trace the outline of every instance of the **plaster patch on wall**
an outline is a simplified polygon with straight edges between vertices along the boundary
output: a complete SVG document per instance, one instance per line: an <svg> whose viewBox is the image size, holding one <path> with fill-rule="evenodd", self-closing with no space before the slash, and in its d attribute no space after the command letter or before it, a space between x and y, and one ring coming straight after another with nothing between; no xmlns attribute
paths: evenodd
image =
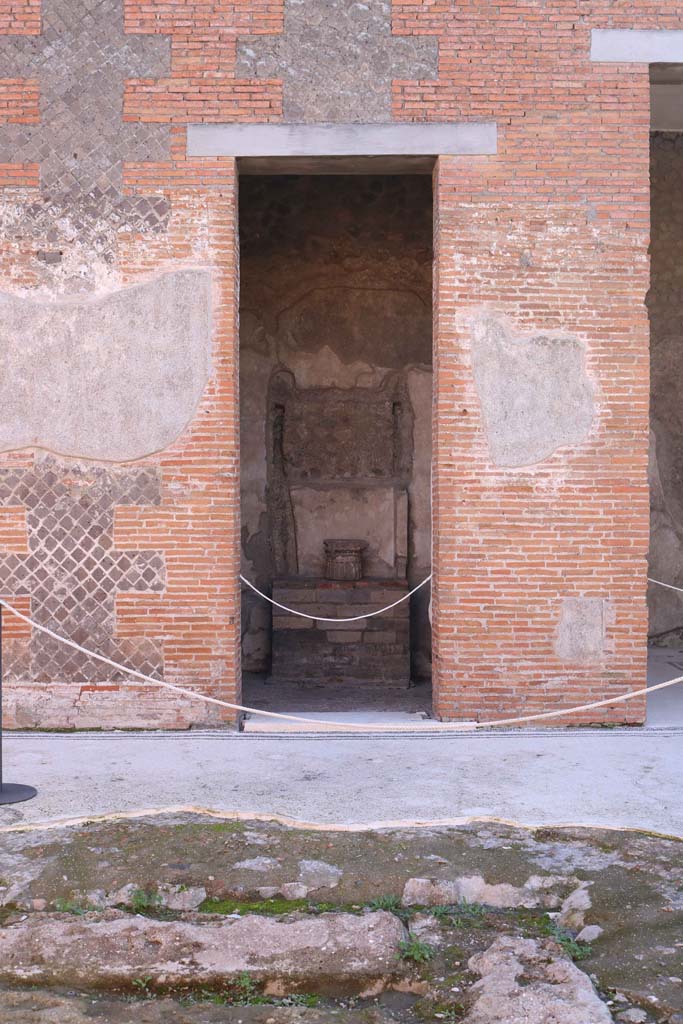
<svg viewBox="0 0 683 1024"><path fill-rule="evenodd" d="M596 662L601 659L605 651L606 621L610 603L601 598L576 597L563 599L554 645L555 653L564 662Z"/></svg>
<svg viewBox="0 0 683 1024"><path fill-rule="evenodd" d="M28 298L0 292L0 452L33 447L72 457L113 462L127 462L158 452L176 440L190 423L209 377L211 365L211 274L205 270L181 270L102 296L53 300Z"/></svg>
<svg viewBox="0 0 683 1024"><path fill-rule="evenodd" d="M501 317L487 312L478 314L471 320L473 374L482 409L486 437L493 461L499 466L516 467L534 464L548 458L560 447L580 444L588 436L596 414L593 389L586 372L584 344L575 336L554 332L518 333Z"/></svg>

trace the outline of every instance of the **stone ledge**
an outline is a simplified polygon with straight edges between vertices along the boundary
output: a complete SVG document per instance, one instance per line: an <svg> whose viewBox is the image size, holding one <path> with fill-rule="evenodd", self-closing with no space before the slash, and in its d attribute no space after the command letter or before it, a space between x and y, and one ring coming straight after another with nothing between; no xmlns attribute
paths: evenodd
<svg viewBox="0 0 683 1024"><path fill-rule="evenodd" d="M683 30L594 29L591 35L591 60L595 62L638 63L683 63Z"/></svg>
<svg viewBox="0 0 683 1024"><path fill-rule="evenodd" d="M189 157L205 157L226 156L240 158L378 157L413 157L449 155L495 155L497 151L497 126L495 122L466 122L458 123L316 124L189 124L187 131L187 149Z"/></svg>
<svg viewBox="0 0 683 1024"><path fill-rule="evenodd" d="M141 977L148 979L150 988L161 987L165 989L221 986L246 972L270 994L313 990L322 994L372 994L383 990L400 971L399 945L407 933L398 918L384 910L365 914L331 913L314 916L292 915L280 918L252 915L203 923L193 920L163 921L113 910L101 914L92 913L76 918L63 914L32 915L19 923L0 929L0 980L10 983L26 983L94 989L131 986Z"/></svg>

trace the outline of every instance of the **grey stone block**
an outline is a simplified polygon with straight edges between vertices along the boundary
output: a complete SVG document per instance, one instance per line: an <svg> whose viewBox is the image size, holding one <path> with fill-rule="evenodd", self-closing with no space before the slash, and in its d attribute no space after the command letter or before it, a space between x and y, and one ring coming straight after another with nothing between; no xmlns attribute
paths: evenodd
<svg viewBox="0 0 683 1024"><path fill-rule="evenodd" d="M251 157L388 157L458 155L494 155L497 151L497 125L491 122L468 122L464 123L418 123L314 125L292 124L196 124L188 126L188 155L192 157L230 156L240 158Z"/></svg>
<svg viewBox="0 0 683 1024"><path fill-rule="evenodd" d="M638 29L593 29L591 35L591 60L598 62L635 63L683 63L683 30L656 29L652 30Z"/></svg>

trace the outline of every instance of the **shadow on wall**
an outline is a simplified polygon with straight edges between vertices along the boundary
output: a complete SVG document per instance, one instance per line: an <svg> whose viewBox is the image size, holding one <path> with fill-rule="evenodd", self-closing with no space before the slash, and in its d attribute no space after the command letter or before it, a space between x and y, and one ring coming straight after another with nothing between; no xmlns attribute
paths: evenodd
<svg viewBox="0 0 683 1024"><path fill-rule="evenodd" d="M650 479L651 528L649 563L649 575L668 583L683 586L683 134L658 132L651 135L651 283L647 301L650 319L651 350ZM677 646L683 641L683 595L649 584L649 637L659 643Z"/></svg>
<svg viewBox="0 0 683 1024"><path fill-rule="evenodd" d="M241 401L242 571L267 591L275 575L321 575L322 535L368 539L369 574L384 577L406 576L412 586L430 572L430 552L432 197L429 177L303 177L243 178L240 187L241 264ZM258 599L246 594L243 600L243 664L246 671L268 671L270 658L270 611ZM431 654L427 591L422 591L411 606L413 678L428 678ZM287 436L281 432L285 407L289 410Z"/></svg>

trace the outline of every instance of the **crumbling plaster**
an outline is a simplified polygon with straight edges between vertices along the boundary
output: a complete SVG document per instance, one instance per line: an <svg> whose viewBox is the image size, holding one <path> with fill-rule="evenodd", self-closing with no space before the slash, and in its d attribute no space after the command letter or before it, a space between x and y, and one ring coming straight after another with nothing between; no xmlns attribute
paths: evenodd
<svg viewBox="0 0 683 1024"><path fill-rule="evenodd" d="M194 414L209 377L211 357L211 272L188 269L162 274L146 282L106 294L55 299L0 293L0 452L35 447L65 456L107 462L128 462L163 450L179 437Z"/></svg>
<svg viewBox="0 0 683 1024"><path fill-rule="evenodd" d="M429 178L244 178L241 187L241 421L242 571L267 588L274 573L267 494L267 448L268 388L275 369L291 372L297 388L376 389L393 374L401 376L412 408L412 470L408 484L410 510L408 576L411 583L419 582L429 571L431 556L430 487L431 439L431 190ZM270 617L261 604L247 596L243 602L243 657L246 670L266 670L270 651ZM430 640L426 598L414 602L415 674L426 675L429 670ZM375 444L373 437L359 443Z"/></svg>
<svg viewBox="0 0 683 1024"><path fill-rule="evenodd" d="M555 653L562 661L595 664L600 662L605 654L607 630L608 625L613 625L614 611L610 602L603 598L589 597L567 597L562 600L560 614L554 646Z"/></svg>
<svg viewBox="0 0 683 1024"><path fill-rule="evenodd" d="M503 317L484 309L471 317L473 374L481 406L486 439L493 462L500 467L520 467L543 461L561 447L577 445L587 438L595 417L595 402L592 384L587 376L584 345L577 337L557 332L520 333Z"/></svg>

